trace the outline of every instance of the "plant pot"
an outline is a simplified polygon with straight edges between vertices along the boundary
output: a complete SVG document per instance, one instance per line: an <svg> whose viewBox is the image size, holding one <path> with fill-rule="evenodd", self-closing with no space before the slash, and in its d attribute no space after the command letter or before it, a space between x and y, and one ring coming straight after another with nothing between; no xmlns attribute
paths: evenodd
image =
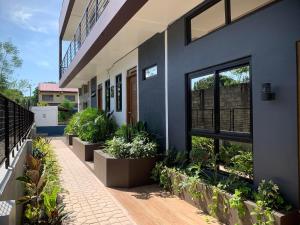
<svg viewBox="0 0 300 225"><path fill-rule="evenodd" d="M129 159L117 159L105 153L101 150L96 150L98 151L94 151L94 170L95 174L98 178L105 186L110 187L126 187L126 188L138 186L145 185L153 183L154 182L150 179L151 175L151 172L155 165L156 158Z"/></svg>
<svg viewBox="0 0 300 225"><path fill-rule="evenodd" d="M217 207L212 216L216 217L219 221L225 224L233 225L237 224L242 225L251 225L257 223L256 217L250 213L255 210L256 204L250 200L244 201L245 215L239 216L237 209L230 208L229 203L229 199L233 196L230 194L222 191L218 191L217 203ZM200 209L206 213L210 213L210 207L213 203L213 186L202 183L197 184L197 192L202 193L200 198L193 199L191 194L188 192L188 188L184 188L181 193L175 193L177 196ZM299 224L300 217L297 210L286 213L274 212L273 215L274 221L275 219L274 225L288 225ZM186 179L185 175L176 176L175 173L171 175L172 184L174 185L176 178L176 183L180 182Z"/></svg>
<svg viewBox="0 0 300 225"><path fill-rule="evenodd" d="M103 142L97 143L91 143L80 140L80 138L76 137L74 137L73 140L73 151L81 161L94 161L94 151L98 149L102 149L104 148L104 144Z"/></svg>
<svg viewBox="0 0 300 225"><path fill-rule="evenodd" d="M77 137L77 135L70 134L66 134L66 143L69 145L73 145L73 137Z"/></svg>

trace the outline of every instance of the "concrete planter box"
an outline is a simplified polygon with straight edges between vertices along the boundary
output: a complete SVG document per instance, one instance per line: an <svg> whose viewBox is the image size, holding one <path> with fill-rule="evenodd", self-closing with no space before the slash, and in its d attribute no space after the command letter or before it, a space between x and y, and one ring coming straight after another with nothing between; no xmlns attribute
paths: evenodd
<svg viewBox="0 0 300 225"><path fill-rule="evenodd" d="M81 161L94 161L94 151L98 149L103 149L104 147L104 143L93 143L85 142L81 140L77 137L73 137L73 151Z"/></svg>
<svg viewBox="0 0 300 225"><path fill-rule="evenodd" d="M251 225L257 222L255 216L252 216L251 213L257 205L253 201L244 201L245 211L246 211L245 216L240 218L236 209L230 208L229 203L229 199L233 196L228 193L224 192L219 192L218 197L218 206L216 212L216 216L219 221L225 224L232 225L238 224L241 225ZM200 199L193 199L189 192L185 189L180 193L174 193L182 199L199 208L206 213L209 214L209 207L212 203L213 191L213 187L209 185L202 183L197 184L197 189L202 195ZM278 212L274 212L274 221L275 219L274 225L287 225L298 224L300 219L298 211L293 211L285 214ZM180 182L186 178L183 174L178 178ZM173 184L175 175L171 177L172 182Z"/></svg>
<svg viewBox="0 0 300 225"><path fill-rule="evenodd" d="M73 145L73 137L77 137L77 135L68 134L64 135L66 136L66 143L69 145Z"/></svg>
<svg viewBox="0 0 300 225"><path fill-rule="evenodd" d="M150 178L152 169L155 167L156 158L131 159L117 159L107 154L100 150L96 150L98 151L94 151L94 170L95 174L98 178L105 186L110 187L126 187L126 188L145 185L153 183L153 182Z"/></svg>

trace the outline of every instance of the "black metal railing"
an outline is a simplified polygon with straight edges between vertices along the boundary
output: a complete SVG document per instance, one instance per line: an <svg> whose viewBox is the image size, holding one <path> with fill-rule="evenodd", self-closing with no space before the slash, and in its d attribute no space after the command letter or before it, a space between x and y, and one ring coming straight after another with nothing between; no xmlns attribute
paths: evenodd
<svg viewBox="0 0 300 225"><path fill-rule="evenodd" d="M0 166L5 162L6 168L10 165L10 153L13 158L15 154L15 150L19 151L18 150L28 134L32 125L34 121L34 114L20 105L0 94Z"/></svg>
<svg viewBox="0 0 300 225"><path fill-rule="evenodd" d="M65 54L60 64L60 78L65 71L69 66L87 37L94 25L98 20L105 9L109 2L109 0L91 0L88 5L80 22L77 28L73 38L69 45Z"/></svg>

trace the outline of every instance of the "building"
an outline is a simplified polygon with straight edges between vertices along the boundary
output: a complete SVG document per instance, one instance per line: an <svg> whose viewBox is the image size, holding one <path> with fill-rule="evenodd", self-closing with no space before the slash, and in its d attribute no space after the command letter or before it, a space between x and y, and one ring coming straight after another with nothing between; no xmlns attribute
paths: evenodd
<svg viewBox="0 0 300 225"><path fill-rule="evenodd" d="M254 0L250 1L228 0L122 0L118 1L100 0L65 0L61 8L59 41L60 53L60 88L79 88L81 108L89 106L113 112L118 124L135 122L139 120L147 122L149 128L157 137L163 149L191 150L193 136L201 136L213 139L215 151L219 152L225 142L236 143L253 152L254 175L253 182L256 187L262 179L271 179L279 185L285 197L296 207L300 208L299 145L299 109L300 43L300 0Z"/></svg>
<svg viewBox="0 0 300 225"><path fill-rule="evenodd" d="M59 105L66 100L67 100L73 103L75 109L78 109L78 89L76 88L60 88L58 84L54 83L40 83L38 86L38 102L44 102L48 104L50 106L57 106Z"/></svg>

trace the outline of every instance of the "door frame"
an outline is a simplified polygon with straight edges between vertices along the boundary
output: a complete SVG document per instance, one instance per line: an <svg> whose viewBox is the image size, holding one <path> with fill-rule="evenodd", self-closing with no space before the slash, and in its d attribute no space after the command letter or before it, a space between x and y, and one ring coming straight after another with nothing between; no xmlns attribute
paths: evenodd
<svg viewBox="0 0 300 225"><path fill-rule="evenodd" d="M130 101L130 98L129 98L129 79L130 79L135 76L136 77L136 82L137 82L137 66L134 66L134 67L128 70L127 70L127 77L126 77L126 121L128 125L130 121L128 114L129 114L129 111L128 110L129 110L129 107L128 106L129 106L129 101ZM137 98L138 98L138 91L137 91L137 95L136 96L137 96ZM138 99L136 99L136 104L137 104L137 101ZM137 112L136 112L136 117L137 117ZM137 86L137 83L136 83L136 86ZM137 90L137 87L136 87L136 90ZM137 121L137 118L136 118ZM136 110L137 111L137 109Z"/></svg>
<svg viewBox="0 0 300 225"><path fill-rule="evenodd" d="M300 180L300 40L296 42L296 63L297 69L296 67L297 77L296 75L297 79L297 128L298 136L297 134L298 140L298 176ZM298 184L299 190L299 194L300 192L300 188ZM298 200L300 201L300 196ZM298 183L300 184L300 182Z"/></svg>
<svg viewBox="0 0 300 225"><path fill-rule="evenodd" d="M97 107L99 111L103 111L103 88L102 83L100 84L98 84L97 89ZM101 94L99 93L101 90ZM101 105L99 104L100 102L101 104Z"/></svg>

